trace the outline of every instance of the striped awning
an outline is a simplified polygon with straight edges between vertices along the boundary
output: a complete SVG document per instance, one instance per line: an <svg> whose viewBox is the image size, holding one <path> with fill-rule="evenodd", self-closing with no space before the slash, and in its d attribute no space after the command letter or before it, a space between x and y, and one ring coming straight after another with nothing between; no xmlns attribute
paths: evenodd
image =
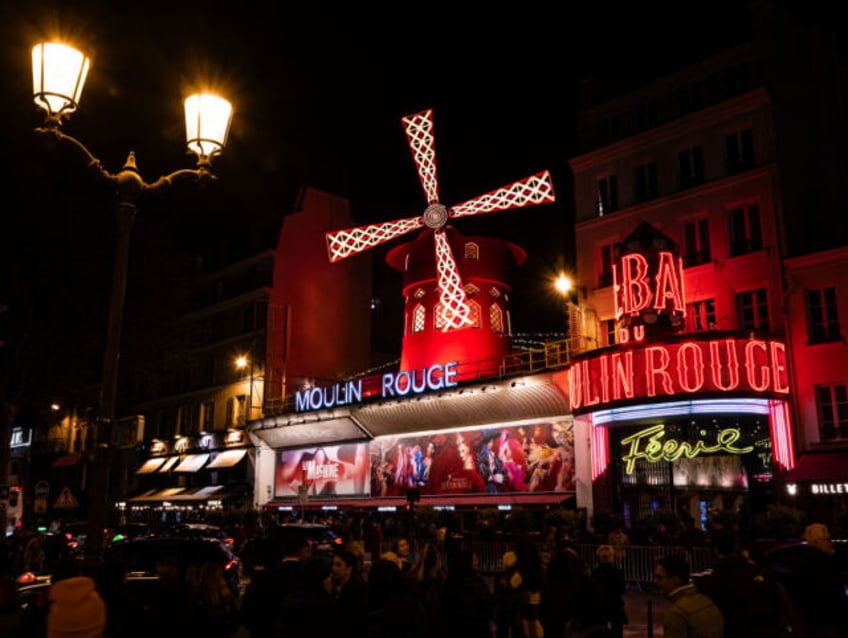
<svg viewBox="0 0 848 638"><path fill-rule="evenodd" d="M136 474L145 474L152 473L159 469L162 466L166 459L165 457L154 457L146 460L142 466L136 471Z"/></svg>
<svg viewBox="0 0 848 638"><path fill-rule="evenodd" d="M243 448L242 449L226 450L215 455L206 467L206 469L225 468L234 466L245 457L247 450Z"/></svg>
<svg viewBox="0 0 848 638"><path fill-rule="evenodd" d="M175 467L174 472L196 472L201 469L208 459L210 455L207 453L202 454L186 455L180 463Z"/></svg>

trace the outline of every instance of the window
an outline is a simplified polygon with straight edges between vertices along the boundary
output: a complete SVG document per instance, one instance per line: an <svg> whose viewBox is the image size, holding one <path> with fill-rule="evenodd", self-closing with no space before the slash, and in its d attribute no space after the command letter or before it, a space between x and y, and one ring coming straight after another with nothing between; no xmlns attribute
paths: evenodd
<svg viewBox="0 0 848 638"><path fill-rule="evenodd" d="M478 287L471 283L467 283L464 287L466 293L469 297L478 294L480 291Z"/></svg>
<svg viewBox="0 0 848 638"><path fill-rule="evenodd" d="M837 438L848 438L848 388L844 385L831 385L829 386L816 386L816 399L819 417L820 440L827 440Z"/></svg>
<svg viewBox="0 0 848 638"><path fill-rule="evenodd" d="M680 171L679 178L680 188L685 189L704 183L704 174L703 151L702 146L699 145L682 151L678 153Z"/></svg>
<svg viewBox="0 0 848 638"><path fill-rule="evenodd" d="M836 289L832 287L816 290L806 290L806 307L808 330L808 339L811 344L832 342L840 340L840 333L837 309Z"/></svg>
<svg viewBox="0 0 848 638"><path fill-rule="evenodd" d="M748 128L726 136L726 166L728 175L732 175L753 168L754 164L754 154L752 130Z"/></svg>
<svg viewBox="0 0 848 638"><path fill-rule="evenodd" d="M465 243L465 260L479 260L479 248L478 244L471 242Z"/></svg>
<svg viewBox="0 0 848 638"><path fill-rule="evenodd" d="M680 114L684 115L700 109L703 106L702 91L700 82L694 82L687 86L680 88L678 92L678 97Z"/></svg>
<svg viewBox="0 0 848 638"><path fill-rule="evenodd" d="M730 255L737 256L761 250L763 246L759 207L756 203L730 209L729 217Z"/></svg>
<svg viewBox="0 0 848 638"><path fill-rule="evenodd" d="M247 399L246 395L238 395L236 398L236 423L239 425L244 425L246 422L247 412L246 407L247 403Z"/></svg>
<svg viewBox="0 0 848 638"><path fill-rule="evenodd" d="M643 202L658 197L658 191L657 168L656 162L649 162L636 167L634 176L635 184L635 189L634 198L636 203Z"/></svg>
<svg viewBox="0 0 848 638"><path fill-rule="evenodd" d="M495 302L490 306L489 313L490 326L493 332L500 333L504 333L504 326L503 313L500 307Z"/></svg>
<svg viewBox="0 0 848 638"><path fill-rule="evenodd" d="M684 224L684 263L685 267L690 267L710 262L711 256L708 219L704 218L699 220Z"/></svg>
<svg viewBox="0 0 848 638"><path fill-rule="evenodd" d="M604 325L606 334L607 345L611 346L616 344L616 322L614 319L603 321Z"/></svg>
<svg viewBox="0 0 848 638"><path fill-rule="evenodd" d="M618 209L617 179L615 175L610 175L599 180L597 194L596 211L599 216L602 216Z"/></svg>
<svg viewBox="0 0 848 638"><path fill-rule="evenodd" d="M469 308L469 318L472 324L466 324L465 327L480 328L481 322L481 311L480 306L477 302L471 301L466 301ZM442 304L440 303L434 307L434 328L437 330L442 330L445 324L442 318Z"/></svg>
<svg viewBox="0 0 848 638"><path fill-rule="evenodd" d="M612 266L614 254L614 246L610 244L601 247L599 254L598 273L599 273L598 282L599 287L604 287L612 285L613 281L612 274Z"/></svg>
<svg viewBox="0 0 848 638"><path fill-rule="evenodd" d="M421 304L416 304L413 311L413 319L411 333L417 333L423 331L426 324L426 308Z"/></svg>
<svg viewBox="0 0 848 638"><path fill-rule="evenodd" d="M755 290L736 294L737 308L740 328L746 330L753 330L768 331L770 327L767 293L766 289L759 289Z"/></svg>
<svg viewBox="0 0 848 638"><path fill-rule="evenodd" d="M226 400L226 405L225 424L227 428L232 428L235 424L235 405L234 398L231 397Z"/></svg>
<svg viewBox="0 0 848 638"><path fill-rule="evenodd" d="M717 321L716 322L715 299L707 299L689 304L687 310L687 318L689 322L689 330L694 331L704 331L716 329Z"/></svg>
<svg viewBox="0 0 848 638"><path fill-rule="evenodd" d="M180 423L179 428L179 432L185 435L197 434L198 428L198 417L199 405L187 404L179 407L179 417Z"/></svg>
<svg viewBox="0 0 848 638"><path fill-rule="evenodd" d="M214 430L214 401L209 401L202 404L202 425L201 429L206 432L210 432Z"/></svg>
<svg viewBox="0 0 848 638"><path fill-rule="evenodd" d="M656 125L657 118L656 113L656 101L651 101L637 106L636 115L636 131L644 131Z"/></svg>

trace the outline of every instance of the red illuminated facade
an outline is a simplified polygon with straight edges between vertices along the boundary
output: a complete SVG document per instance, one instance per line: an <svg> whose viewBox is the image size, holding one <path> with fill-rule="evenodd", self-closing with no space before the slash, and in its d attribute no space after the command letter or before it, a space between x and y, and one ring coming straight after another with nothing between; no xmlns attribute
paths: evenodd
<svg viewBox="0 0 848 638"><path fill-rule="evenodd" d="M604 87L586 83L579 118L580 154L569 160L575 178L577 306L596 320L599 349L579 354L570 370L569 388L576 432L587 430L588 449L576 457L589 460L593 510L619 512L631 523L664 508L703 522L709 510L760 508L769 502L790 500L803 490L791 484L813 448L839 455L839 441L848 435L848 355L844 341L846 296L845 253L841 217L846 193L828 176L830 158L842 155L834 131L846 131L843 122L820 115L837 103L833 86L813 78L831 77L821 49L781 8L769 7L754 15L752 40L618 97L597 99ZM786 42L802 42L798 55L780 56ZM809 87L803 99L786 90L797 85ZM843 497L827 517L847 506ZM819 193L814 206L804 193ZM651 241L638 243L650 227Z"/></svg>

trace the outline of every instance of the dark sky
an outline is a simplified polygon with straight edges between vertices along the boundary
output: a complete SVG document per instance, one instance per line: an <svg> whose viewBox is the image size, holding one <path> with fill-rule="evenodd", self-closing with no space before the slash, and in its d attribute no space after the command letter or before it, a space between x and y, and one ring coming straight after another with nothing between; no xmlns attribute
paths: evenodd
<svg viewBox="0 0 848 638"><path fill-rule="evenodd" d="M363 223L420 215L426 203L399 118L431 107L434 111L437 165L442 203L454 204L544 169L551 170L558 198L556 204L465 219L460 231L506 237L524 246L531 256L515 292L517 301L529 309L517 329L559 324L556 305L549 297L549 276L570 259L571 195L568 161L574 152L575 106L579 80L591 76L632 81L698 58L737 37L748 17L744 2L590 2L586 3L398 2L235 2L224 4L188 0L183 2L1 3L2 89L0 121L7 209L0 222L6 253L56 261L55 270L79 269L77 280L104 268L91 254L111 249L109 218L85 186L86 174L51 158L31 130L42 121L31 100L30 47L42 37L58 33L93 52L93 64L79 111L65 124L65 131L84 141L110 171L117 171L129 150L134 150L146 181L193 163L184 153L181 96L200 84L210 84L234 102L236 111L228 147L214 165L220 180L205 198L179 192L169 196L174 203L139 215L137 235L155 234L169 216L183 215L180 204L195 208L190 227L201 236L214 235L235 219L247 229L286 210L298 185L306 184L350 198L354 217ZM378 261L397 241L375 252ZM69 247L80 236L79 250ZM536 309L551 313L539 319Z"/></svg>

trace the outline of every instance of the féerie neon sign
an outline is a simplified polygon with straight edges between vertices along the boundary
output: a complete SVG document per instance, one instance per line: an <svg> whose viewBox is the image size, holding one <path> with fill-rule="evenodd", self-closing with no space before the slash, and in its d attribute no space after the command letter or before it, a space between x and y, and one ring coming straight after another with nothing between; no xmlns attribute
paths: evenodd
<svg viewBox="0 0 848 638"><path fill-rule="evenodd" d="M606 405L626 400L703 394L734 393L767 393L785 396L789 391L786 346L778 340L750 339L728 337L719 339L691 340L676 343L651 345L640 343L624 349L618 348L583 357L573 363L569 371L569 394L570 406L573 411L597 410Z"/></svg>
<svg viewBox="0 0 848 638"><path fill-rule="evenodd" d="M436 364L426 368L382 374L380 386L380 394L382 398L403 397L412 394L418 394L428 391L437 391L445 388L457 386L457 361L444 364ZM321 387L306 388L297 392L295 398L295 412L328 408L362 402L363 396L363 379Z"/></svg>
<svg viewBox="0 0 848 638"><path fill-rule="evenodd" d="M653 463L664 461L672 462L684 457L691 459L702 454L713 454L721 452L732 454L746 454L754 450L754 446L741 447L734 447L741 436L741 431L737 428L726 428L719 431L714 445L708 445L702 438L694 442L677 440L672 438L665 439L665 427L662 423L639 431L621 440L621 445L629 450L621 459L626 462L625 472L632 475L637 459L644 459L648 462ZM706 431L700 430L700 435L705 437Z"/></svg>

